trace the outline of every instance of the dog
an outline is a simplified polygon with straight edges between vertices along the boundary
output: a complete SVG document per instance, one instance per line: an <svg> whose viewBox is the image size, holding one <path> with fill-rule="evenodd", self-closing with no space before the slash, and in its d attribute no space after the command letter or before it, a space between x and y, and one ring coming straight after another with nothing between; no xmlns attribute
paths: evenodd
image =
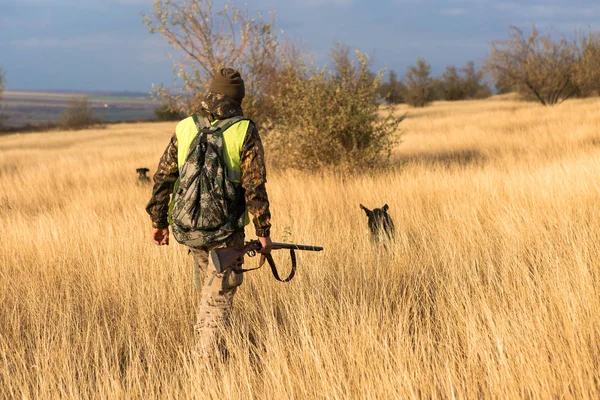
<svg viewBox="0 0 600 400"><path fill-rule="evenodd" d="M361 204L360 205L361 209L364 210L368 218L368 225L372 241L377 241L383 237L390 239L394 238L395 230L393 221L391 217L387 212L389 207L386 203L383 207L370 210Z"/></svg>
<svg viewBox="0 0 600 400"><path fill-rule="evenodd" d="M145 174L150 170L147 168L137 168L136 171L138 174L138 184L144 184L142 185L150 184L151 182L150 178Z"/></svg>

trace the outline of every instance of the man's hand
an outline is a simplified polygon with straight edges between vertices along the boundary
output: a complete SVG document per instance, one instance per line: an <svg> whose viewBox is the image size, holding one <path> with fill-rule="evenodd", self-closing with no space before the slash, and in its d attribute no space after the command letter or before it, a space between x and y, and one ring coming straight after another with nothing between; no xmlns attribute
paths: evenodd
<svg viewBox="0 0 600 400"><path fill-rule="evenodd" d="M152 239L154 244L158 246L164 245L168 245L169 243L169 229L167 228L153 228L152 231Z"/></svg>
<svg viewBox="0 0 600 400"><path fill-rule="evenodd" d="M269 254L271 252L272 246L272 241L270 237L258 237L259 242L260 242L262 247L259 253Z"/></svg>

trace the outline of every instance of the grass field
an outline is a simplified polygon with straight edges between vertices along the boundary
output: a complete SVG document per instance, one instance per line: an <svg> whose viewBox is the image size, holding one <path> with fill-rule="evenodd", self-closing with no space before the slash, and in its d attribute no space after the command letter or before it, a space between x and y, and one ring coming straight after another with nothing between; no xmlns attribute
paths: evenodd
<svg viewBox="0 0 600 400"><path fill-rule="evenodd" d="M88 97L90 107L93 111L96 118L104 122L154 120L154 113L157 103L151 100L148 95L131 93L103 93L99 92L87 93L43 92L7 91L3 95L0 112L9 117L3 124L9 127L43 124L50 124L59 122L60 116L72 98Z"/></svg>
<svg viewBox="0 0 600 400"><path fill-rule="evenodd" d="M270 171L268 189L272 203L274 239L326 246L324 253L300 255L297 277L287 285L276 282L267 269L247 274L235 300L233 327L226 337L231 356L226 363L203 364L192 357L195 294L193 290L191 258L183 246L154 247L150 241L150 223L144 211L151 188L136 186L135 168L145 166L154 169L174 127L173 123L112 125L103 130L0 136L0 218L3 226L0 266L0 397L31 398L79 397L108 398L340 398L600 398L600 100L568 101L558 108L501 100L436 104L423 110L408 110L409 118L402 123L403 139L391 158L397 168L351 177ZM388 204L399 234L388 249L370 245L361 204L372 207Z"/></svg>

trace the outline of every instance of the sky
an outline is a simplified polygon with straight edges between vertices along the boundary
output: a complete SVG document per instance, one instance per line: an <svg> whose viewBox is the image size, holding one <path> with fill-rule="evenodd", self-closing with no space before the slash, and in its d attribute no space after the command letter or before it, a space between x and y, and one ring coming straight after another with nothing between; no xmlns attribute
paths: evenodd
<svg viewBox="0 0 600 400"><path fill-rule="evenodd" d="M329 63L329 52L335 40L371 55L374 70L393 69L401 76L418 57L424 57L432 66L434 74L441 74L447 65L461 66L471 59L480 65L488 53L490 41L508 38L508 25L526 28L532 23L543 30L551 27L560 34L573 35L577 30L600 29L600 2L596 0L535 0L531 1L489 0L257 0L247 3L236 1L237 6L247 7L250 13L276 11L276 24L281 37L299 42L302 49L313 55L319 64ZM0 0L0 68L4 69L7 90L127 91L149 92L154 84L173 85L172 62L167 53L177 58L177 53L157 34L150 34L142 21L142 13L148 14L153 10L152 0Z"/></svg>

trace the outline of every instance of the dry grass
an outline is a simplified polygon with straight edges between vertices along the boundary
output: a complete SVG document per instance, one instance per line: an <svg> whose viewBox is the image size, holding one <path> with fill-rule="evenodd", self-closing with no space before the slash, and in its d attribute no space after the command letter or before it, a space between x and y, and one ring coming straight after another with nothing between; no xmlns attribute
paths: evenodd
<svg viewBox="0 0 600 400"><path fill-rule="evenodd" d="M175 124L116 125L100 131L0 136L0 216L3 231L0 258L0 396L22 398L85 397L118 398L164 397L229 398L600 398L600 101L572 101L553 109L505 100L433 105L425 110L409 110L410 118L403 123L404 140L393 156L399 167L379 174L348 178L271 172L268 188L271 196L275 239L325 245L323 254L302 254L297 278L285 285L274 281L267 269L248 274L236 298L234 325L227 337L232 357L224 364L205 365L192 358L194 309L191 260L183 246L155 247L149 241L150 224L143 210L150 190L135 185L135 167L155 165ZM388 203L400 234L388 250L370 245L360 203L373 207Z"/></svg>

